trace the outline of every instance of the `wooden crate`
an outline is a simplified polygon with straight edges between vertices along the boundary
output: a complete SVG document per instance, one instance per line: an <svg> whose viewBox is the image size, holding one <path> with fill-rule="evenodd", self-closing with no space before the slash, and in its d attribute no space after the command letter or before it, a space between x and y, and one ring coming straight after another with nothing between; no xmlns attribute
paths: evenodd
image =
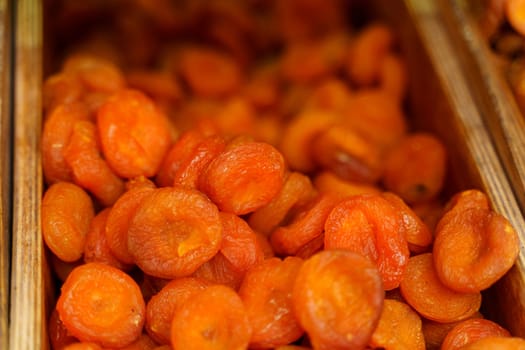
<svg viewBox="0 0 525 350"><path fill-rule="evenodd" d="M480 23L489 1L478 1L466 0L460 1L440 0L444 22L456 48L466 77L470 81L476 103L480 110L510 180L523 213L525 210L525 154L523 150L525 146L525 118L515 98L506 75L504 62L491 49L485 26Z"/></svg>
<svg viewBox="0 0 525 350"><path fill-rule="evenodd" d="M11 48L12 20L11 18L12 4L10 0L0 0L0 169L2 169L0 176L0 349L8 349L8 333L9 289L10 263L11 233L10 225L11 201L11 146L12 142L11 131L12 124L11 107L11 69L12 65L11 60Z"/></svg>
<svg viewBox="0 0 525 350"><path fill-rule="evenodd" d="M481 109L477 107L471 86L460 63L456 58L456 50L446 31L441 12L434 0L411 0L397 1L377 0L362 2L372 14L391 23L398 32L401 46L410 68L409 97L408 107L413 129L432 131L441 137L449 151L449 171L446 193L451 194L462 189L479 188L488 194L496 211L502 213L518 230L520 237L520 255L515 265L505 277L487 291L483 307L489 317L501 323L514 334L525 337L525 223L512 187L484 121ZM15 127L14 161L13 262L11 285L11 348L16 349L41 349L47 347L46 318L53 300L50 300L51 281L40 230L40 201L43 189L39 146L41 122L41 85L43 76L42 17L42 6L39 0L18 0L17 5L17 51Z"/></svg>

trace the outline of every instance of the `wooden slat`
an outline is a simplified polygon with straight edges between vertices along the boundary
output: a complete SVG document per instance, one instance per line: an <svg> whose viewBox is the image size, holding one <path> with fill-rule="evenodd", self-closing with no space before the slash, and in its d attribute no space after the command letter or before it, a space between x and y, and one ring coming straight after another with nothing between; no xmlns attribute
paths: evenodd
<svg viewBox="0 0 525 350"><path fill-rule="evenodd" d="M433 131L442 138L450 152L450 175L447 187L448 193L468 188L476 187L488 193L496 210L506 216L519 231L522 242L520 257L512 271L499 283L490 289L487 309L493 310L490 316L501 321L516 334L525 335L523 330L524 300L522 293L525 289L523 281L524 261L523 232L525 224L511 185L486 127L482 112L477 106L463 69L455 59L456 53L433 0L406 0L398 2L387 0L363 1L363 3L374 8L380 17L388 18L399 33L400 43L410 68L410 101L411 121L416 129ZM17 4L16 86L15 107L14 178L13 243L11 301L11 349L41 349L47 346L45 327L46 276L49 271L44 258L40 222L40 201L42 193L42 176L39 146L41 123L42 35L42 15L41 4L36 0L19 0Z"/></svg>
<svg viewBox="0 0 525 350"><path fill-rule="evenodd" d="M10 318L10 345L12 349L28 350L45 349L47 336L45 336L44 277L43 245L40 227L40 200L42 193L42 175L40 161L41 99L42 65L42 6L39 0L17 0L16 5L16 20L14 108L15 127L14 132L13 187L13 239Z"/></svg>
<svg viewBox="0 0 525 350"><path fill-rule="evenodd" d="M453 128L458 128L459 137L455 137L454 149L466 151L464 156L456 157L456 162L453 166L455 170L459 171L458 178L466 174L471 173L466 179L478 178L479 183L474 182L470 184L485 190L489 196L495 210L505 216L517 230L520 237L520 252L517 262L510 273L486 293L490 301L485 307L490 316L505 325L514 334L525 338L525 224L518 200L514 195L512 177L500 160L499 143L492 140L491 127L477 103L479 97L473 89L470 77L457 55L457 48L451 35L445 28L441 8L432 2L423 6L424 1L410 0L411 9L417 17L421 19L418 23L425 49L429 54L451 107L455 117L451 119L444 115L434 115L430 117L445 138ZM422 89L418 89L421 95L417 100L430 105L435 96Z"/></svg>
<svg viewBox="0 0 525 350"><path fill-rule="evenodd" d="M11 129L12 125L11 106L11 36L12 32L11 11L11 1L7 0L0 0L0 170L0 209L0 349L8 349L8 340L9 280L9 266L11 241L10 237L11 187Z"/></svg>
<svg viewBox="0 0 525 350"><path fill-rule="evenodd" d="M492 53L487 41L482 33L477 20L470 8L469 4L480 6L479 2L470 0L466 1L440 0L440 5L443 11L444 22L453 40L464 70L471 84L471 88L475 97L475 102L481 111L509 177L523 213L525 213L525 151L525 120L515 99L510 86L505 77L500 60Z"/></svg>

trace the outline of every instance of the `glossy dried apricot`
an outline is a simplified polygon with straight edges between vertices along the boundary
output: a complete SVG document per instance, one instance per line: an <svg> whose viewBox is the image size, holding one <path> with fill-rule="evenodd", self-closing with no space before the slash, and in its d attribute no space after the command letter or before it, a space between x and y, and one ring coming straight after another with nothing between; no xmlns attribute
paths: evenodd
<svg viewBox="0 0 525 350"><path fill-rule="evenodd" d="M147 180L139 181L120 196L110 209L106 223L105 233L107 244L113 255L120 261L126 264L134 264L133 256L129 253L128 246L128 231L131 220L135 212L142 200L152 193L155 186L151 181ZM127 182L128 187L134 181L132 180Z"/></svg>
<svg viewBox="0 0 525 350"><path fill-rule="evenodd" d="M428 249L433 241L433 235L431 231L427 226L411 208L398 196L390 192L384 192L381 196L384 198L398 210L402 217L405 235L410 252L420 253Z"/></svg>
<svg viewBox="0 0 525 350"><path fill-rule="evenodd" d="M197 188L198 184L198 180L202 172L206 169L210 162L222 152L226 146L226 143L223 137L216 135L205 138L197 144L187 159L183 159L178 169L173 173L173 184L185 186L192 188Z"/></svg>
<svg viewBox="0 0 525 350"><path fill-rule="evenodd" d="M422 329L422 322L420 317L410 306L403 302L389 299L385 299L379 322L370 339L369 345L374 348L379 348L397 350L395 349L403 350L401 349L425 350L425 342Z"/></svg>
<svg viewBox="0 0 525 350"><path fill-rule="evenodd" d="M74 184L66 182L59 182L50 186L46 191L42 200L41 211L42 233L47 247L58 257L63 261L72 262L81 258L84 250L85 238L89 230L91 221L95 214L92 200L88 194L80 187Z"/></svg>
<svg viewBox="0 0 525 350"><path fill-rule="evenodd" d="M175 174L181 167L183 163L189 160L197 147L207 136L211 136L215 132L204 131L196 127L185 131L177 138L166 154L155 177L155 181L159 187L172 186L174 182Z"/></svg>
<svg viewBox="0 0 525 350"><path fill-rule="evenodd" d="M499 337L489 337L481 339L460 348L462 350L525 350L525 339L517 337Z"/></svg>
<svg viewBox="0 0 525 350"><path fill-rule="evenodd" d="M398 287L405 275L405 271L409 256L408 245L405 236L403 223L401 214L385 199L379 195L357 195L345 199L335 206L328 216L325 223L325 239L324 243L325 249L347 249L361 254L369 259L377 265L383 279L383 287L388 290Z"/></svg>
<svg viewBox="0 0 525 350"><path fill-rule="evenodd" d="M249 216L248 221L249 225L255 230L267 236L284 221L287 215L294 207L305 204L316 195L309 177L299 172L290 172L285 175L284 183L279 193L265 206L255 211Z"/></svg>
<svg viewBox="0 0 525 350"><path fill-rule="evenodd" d="M174 350L182 349L189 350L225 349L238 350L243 350L247 348L252 332L244 305L237 293L230 288L220 285L214 285L207 288L190 296L181 308L177 309L172 320L171 335L171 344Z"/></svg>
<svg viewBox="0 0 525 350"><path fill-rule="evenodd" d="M93 122L81 120L76 122L73 126L69 143L65 146L63 153L65 161L72 171L73 178L74 182L89 191L104 207L111 206L124 191L124 183L122 179L116 175L102 156L99 143L98 142L96 126Z"/></svg>
<svg viewBox="0 0 525 350"><path fill-rule="evenodd" d="M177 309L183 306L191 295L208 287L209 283L202 279L191 277L185 277L170 281L156 294L151 297L146 306L146 314L145 329L151 337L161 344L169 344L171 337L171 323L174 314Z"/></svg>
<svg viewBox="0 0 525 350"><path fill-rule="evenodd" d="M325 250L311 257L304 262L297 275L293 290L292 299L298 321L307 333L315 349L341 349L365 348L379 321L384 299L384 293L381 277L377 268L370 260L359 254L350 251L340 250Z"/></svg>
<svg viewBox="0 0 525 350"><path fill-rule="evenodd" d="M91 222L90 229L87 234L85 240L83 257L85 263L94 262L104 263L122 270L129 270L131 266L123 263L114 256L107 243L106 236L106 224L110 209L106 208L99 212L98 212Z"/></svg>
<svg viewBox="0 0 525 350"><path fill-rule="evenodd" d="M458 321L468 318L478 311L481 304L481 293L460 293L450 289L443 285L436 273L434 266L432 253L423 253L423 254L412 256L409 260L406 270L405 278L400 282L400 289L403 296L409 305L413 307L419 314L428 319L444 323Z"/></svg>
<svg viewBox="0 0 525 350"><path fill-rule="evenodd" d="M271 145L260 142L246 142L233 147L229 147L216 157L211 162L201 175L198 188L206 194L221 210L239 215L250 213L268 204L280 191L284 181L285 163L282 155Z"/></svg>
<svg viewBox="0 0 525 350"><path fill-rule="evenodd" d="M434 265L441 281L450 288L462 292L477 292L488 288L505 274L513 265L519 253L519 245L517 233L508 220L485 205L488 200L482 198L487 196L478 190L469 190L457 194L439 222L436 232L433 248ZM475 201L481 201L481 205L477 206Z"/></svg>
<svg viewBox="0 0 525 350"><path fill-rule="evenodd" d="M62 286L56 306L60 319L70 333L83 342L94 342L104 347L122 347L135 341L141 334L145 318L145 304L140 289L133 279L125 273L118 269L101 263L87 263L76 268L72 271Z"/></svg>
<svg viewBox="0 0 525 350"><path fill-rule="evenodd" d="M172 278L188 276L192 273L201 265L212 258L219 250L223 231L217 207L203 194L193 189L178 186L160 188L156 189L141 202L131 220L128 230L128 249L135 263L146 273L160 278Z"/></svg>
<svg viewBox="0 0 525 350"><path fill-rule="evenodd" d="M44 123L41 139L42 166L44 178L47 184L52 184L59 181L66 181L73 182L73 177L72 170L65 160L64 153L64 149L70 141L73 131L73 127L77 121L84 120L89 120L90 116L86 108L79 104L60 104L50 113Z"/></svg>
<svg viewBox="0 0 525 350"><path fill-rule="evenodd" d="M255 233L250 227L245 220L234 214L220 211L219 215L223 228L223 237L220 249L220 253L239 271L245 271L258 264L263 260L263 252Z"/></svg>
<svg viewBox="0 0 525 350"><path fill-rule="evenodd" d="M219 252L211 259L200 266L191 276L203 279L212 284L223 285L237 291L244 277L245 271L237 269L223 254Z"/></svg>
<svg viewBox="0 0 525 350"><path fill-rule="evenodd" d="M275 252L280 255L295 255L302 247L322 234L324 230L325 221L332 210L340 200L338 197L327 194L320 194L315 197L303 207L292 217L287 225L278 227L270 234L270 242Z"/></svg>
<svg viewBox="0 0 525 350"><path fill-rule="evenodd" d="M468 344L487 337L507 337L511 336L510 332L494 322L483 318L474 318L462 321L457 324L448 332L441 345L441 350L456 350Z"/></svg>
<svg viewBox="0 0 525 350"><path fill-rule="evenodd" d="M126 89L120 91L113 95L97 110L97 123L100 140L104 156L111 167L120 177L131 178L143 175L149 177L154 176L158 170L162 161L172 142L172 131L168 119L156 106L151 99L138 90Z"/></svg>
<svg viewBox="0 0 525 350"><path fill-rule="evenodd" d="M272 348L293 342L300 338L304 331L297 321L293 309L291 295L296 276L303 262L299 257L288 257L283 260L276 258L268 259L248 270L238 292L245 306L253 331L250 341L250 348Z"/></svg>

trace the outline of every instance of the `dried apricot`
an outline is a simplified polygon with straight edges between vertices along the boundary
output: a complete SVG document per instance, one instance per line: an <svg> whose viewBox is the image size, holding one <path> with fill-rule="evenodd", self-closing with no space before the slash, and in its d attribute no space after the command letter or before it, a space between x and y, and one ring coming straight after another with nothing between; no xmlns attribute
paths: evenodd
<svg viewBox="0 0 525 350"><path fill-rule="evenodd" d="M405 275L405 271L409 256L408 244L405 237L403 220L401 214L385 199L379 195L357 195L345 199L335 206L328 216L325 223L325 249L346 249L362 254L377 265L383 279L383 287L388 290L398 287Z"/></svg>
<svg viewBox="0 0 525 350"><path fill-rule="evenodd" d="M174 350L182 349L189 350L225 349L238 350L243 350L247 348L252 332L244 305L236 292L226 286L214 285L207 288L190 296L181 308L177 309L172 320L171 335L171 344Z"/></svg>
<svg viewBox="0 0 525 350"><path fill-rule="evenodd" d="M171 337L171 323L174 314L177 309L183 306L191 295L208 287L209 283L201 279L192 277L185 277L177 279L171 281L167 284L156 294L151 297L146 306L146 315L145 328L148 334L160 344L169 344Z"/></svg>
<svg viewBox="0 0 525 350"><path fill-rule="evenodd" d="M400 282L400 289L403 296L409 305L413 307L419 314L428 319L444 323L459 321L468 318L478 311L481 304L481 293L462 293L454 291L443 285L436 273L434 266L432 253L423 253L423 254L412 256L409 260L406 270L405 278Z"/></svg>
<svg viewBox="0 0 525 350"><path fill-rule="evenodd" d="M370 339L369 345L375 348L379 348L396 350L397 349L415 349L425 350L425 342L422 329L422 322L420 317L410 306L403 302L389 299L385 299L379 322Z"/></svg>
<svg viewBox="0 0 525 350"><path fill-rule="evenodd" d="M132 278L120 270L105 264L97 263L87 263L76 268L72 271L62 286L56 306L60 319L70 333L83 342L94 342L104 347L122 347L135 341L141 334L145 318L145 304L140 289Z"/></svg>
<svg viewBox="0 0 525 350"><path fill-rule="evenodd" d="M229 147L212 160L199 179L199 189L205 193L221 210L239 215L250 213L268 204L280 191L284 181L285 165L283 157L273 146L260 142L244 142L233 147Z"/></svg>
<svg viewBox="0 0 525 350"><path fill-rule="evenodd" d="M310 201L293 216L287 225L277 227L270 235L270 242L275 252L281 255L295 255L302 247L322 234L324 230L325 221L332 210L337 204L340 201L338 197L327 194L319 194Z"/></svg>
<svg viewBox="0 0 525 350"><path fill-rule="evenodd" d="M126 178L131 178L143 175L147 177L155 176L164 157L172 143L172 131L167 117L159 110L151 99L138 90L126 89L120 91L113 95L97 110L97 123L101 145L105 158L113 170L120 176Z"/></svg>
<svg viewBox="0 0 525 350"><path fill-rule="evenodd" d="M73 175L72 170L65 160L64 153L64 149L70 141L73 131L73 127L77 121L84 120L89 120L90 116L86 108L78 104L60 104L50 113L44 123L41 139L42 165L44 178L47 184L52 184L59 181L73 181Z"/></svg>
<svg viewBox="0 0 525 350"><path fill-rule="evenodd" d="M517 233L508 220L488 207L488 199L483 198L487 196L478 190L467 190L456 195L451 201L437 226L433 249L434 262L437 273L442 282L450 288L462 292L477 292L488 288L504 275L513 265L519 253L519 245ZM477 202L481 203L478 207Z"/></svg>
<svg viewBox="0 0 525 350"><path fill-rule="evenodd" d="M285 175L284 183L279 193L265 206L256 210L249 216L248 221L249 225L255 230L263 234L268 235L282 223L293 207L300 206L312 199L315 194L310 178L302 173L296 172L290 172Z"/></svg>
<svg viewBox="0 0 525 350"><path fill-rule="evenodd" d="M293 289L292 299L298 321L307 333L315 349L335 349L364 348L367 344L379 321L383 305L384 295L381 276L377 268L370 260L359 254L350 251L340 250L325 250L313 256L305 261L298 272Z"/></svg>
<svg viewBox="0 0 525 350"><path fill-rule="evenodd" d="M63 153L65 161L72 171L73 178L74 182L89 191L105 207L112 205L124 190L124 183L122 179L116 175L102 156L99 143L98 142L96 126L93 122L81 120L74 123L72 131L70 141L64 148Z"/></svg>
<svg viewBox="0 0 525 350"><path fill-rule="evenodd" d="M496 336L494 337L489 337L481 339L460 348L462 350L525 350L525 339L517 337L506 337Z"/></svg>
<svg viewBox="0 0 525 350"><path fill-rule="evenodd" d="M128 249L135 263L146 273L160 278L172 278L188 276L194 272L200 265L209 260L219 251L223 231L217 207L206 197L201 193L192 189L179 186L160 188L156 189L141 202L135 212L128 228Z"/></svg>
<svg viewBox="0 0 525 350"><path fill-rule="evenodd" d="M487 319L481 318L472 318L460 322L453 327L447 334L442 343L441 348L443 350L456 350L468 344L487 337L507 337L511 336L509 331L505 329L496 323Z"/></svg>
<svg viewBox="0 0 525 350"><path fill-rule="evenodd" d="M436 136L426 133L412 133L404 138L400 142L389 151L386 157L383 178L383 182L386 189L397 194L408 203L414 203L423 201L427 201L436 197L443 187L446 170L446 151L444 145Z"/></svg>
<svg viewBox="0 0 525 350"><path fill-rule="evenodd" d="M288 257L283 260L275 258L268 259L249 270L246 274L239 290L239 294L245 306L253 331L250 341L250 347L257 348L272 348L293 342L300 338L304 331L298 323L293 310L291 295L296 276L303 262L299 257Z"/></svg>
<svg viewBox="0 0 525 350"><path fill-rule="evenodd" d="M42 233L47 247L58 257L63 261L72 262L80 259L83 253L86 236L89 230L91 222L95 214L92 200L86 192L80 187L74 184L66 182L59 182L50 186L46 191L42 200L41 211Z"/></svg>
<svg viewBox="0 0 525 350"><path fill-rule="evenodd" d="M132 267L123 263L114 256L107 243L106 236L106 224L110 209L106 208L101 211L92 219L90 227L85 240L83 258L84 256L84 262L97 262L106 264L124 270L128 270Z"/></svg>
<svg viewBox="0 0 525 350"><path fill-rule="evenodd" d="M133 264L133 258L128 249L128 231L131 220L137 208L144 198L153 192L154 186L152 183L145 182L143 186L136 186L128 190L121 195L110 209L106 223L105 233L108 246L112 253L117 259L126 264Z"/></svg>

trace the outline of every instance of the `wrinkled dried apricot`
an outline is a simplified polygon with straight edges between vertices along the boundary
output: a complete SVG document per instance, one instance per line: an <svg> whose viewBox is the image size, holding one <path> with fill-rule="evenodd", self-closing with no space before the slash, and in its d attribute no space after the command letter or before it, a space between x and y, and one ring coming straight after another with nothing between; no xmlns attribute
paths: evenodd
<svg viewBox="0 0 525 350"><path fill-rule="evenodd" d="M89 230L91 221L95 214L92 200L86 192L80 187L74 184L66 182L59 182L50 186L46 191L42 200L41 209L42 234L47 247L58 257L63 261L72 262L81 258L84 250L85 238Z"/></svg>
<svg viewBox="0 0 525 350"><path fill-rule="evenodd" d="M288 257L283 260L276 258L268 259L250 269L246 274L239 290L239 294L246 308L247 314L253 331L250 341L250 347L257 348L273 348L281 345L285 345L295 341L303 334L303 330L297 322L293 309L291 295L296 276L303 262L299 257Z"/></svg>
<svg viewBox="0 0 525 350"><path fill-rule="evenodd" d="M446 169L446 153L445 148L441 141L431 134L425 133L413 133L408 135L389 151L386 157L383 178L383 182L386 189L395 193L409 203L414 203L433 199L442 190Z"/></svg>
<svg viewBox="0 0 525 350"><path fill-rule="evenodd" d="M97 111L97 123L101 145L105 158L113 170L120 176L126 178L131 178L143 175L147 177L154 176L158 170L162 161L172 142L172 131L167 117L163 114L149 97L137 90L126 89L118 92L110 97Z"/></svg>
<svg viewBox="0 0 525 350"><path fill-rule="evenodd" d="M270 235L270 242L275 252L281 255L294 255L305 245L323 233L325 222L329 214L336 205L340 201L338 197L327 194L321 194L315 197L293 216L289 224L277 227Z"/></svg>
<svg viewBox="0 0 525 350"><path fill-rule="evenodd" d="M177 279L171 281L167 284L156 294L149 300L146 306L146 314L145 329L151 337L161 344L169 344L171 337L171 321L176 310L184 305L185 301L193 294L206 288L210 285L204 280L192 277L185 277Z"/></svg>
<svg viewBox="0 0 525 350"><path fill-rule="evenodd" d="M103 263L124 270L129 270L130 266L123 263L114 256L107 243L106 236L106 224L110 209L106 208L101 211L92 219L90 227L85 240L83 257L85 263L94 262Z"/></svg>
<svg viewBox="0 0 525 350"><path fill-rule="evenodd" d="M41 139L42 165L44 178L47 184L51 184L60 181L66 181L73 182L73 177L72 170L65 160L64 153L64 149L70 141L73 131L73 127L77 121L90 119L90 115L85 107L79 104L60 104L50 113L44 123Z"/></svg>
<svg viewBox="0 0 525 350"><path fill-rule="evenodd" d="M403 296L409 305L413 307L419 314L428 319L444 323L458 321L468 318L478 311L481 304L481 293L460 293L450 289L443 285L436 273L434 266L432 253L424 253L410 258L406 269L405 277L400 284L400 289Z"/></svg>
<svg viewBox="0 0 525 350"><path fill-rule="evenodd" d="M422 330L422 322L420 317L410 306L403 302L395 300L385 299L379 322L371 337L369 344L372 348L397 349L402 349L425 350L425 342Z"/></svg>
<svg viewBox="0 0 525 350"><path fill-rule="evenodd" d="M195 190L178 186L180 187L166 187L156 189L141 202L135 212L128 228L128 249L135 263L145 272L156 277L167 278L172 278L188 276L192 273L201 265L213 257L219 250L222 237L222 228L217 207L201 193Z"/></svg>
<svg viewBox="0 0 525 350"><path fill-rule="evenodd" d="M106 223L105 233L107 244L113 255L120 261L126 264L133 264L133 258L128 249L128 233L129 225L134 214L139 205L145 197L152 193L155 186L150 180L137 180L135 181L131 180L127 182L128 187L133 181L135 184L120 196L110 209Z"/></svg>
<svg viewBox="0 0 525 350"><path fill-rule="evenodd" d="M176 310L172 321L171 334L171 344L174 349L201 350L223 349L242 350L247 348L252 332L245 308L238 294L228 287L220 285L214 285L192 295L188 298L182 307Z"/></svg>
<svg viewBox="0 0 525 350"><path fill-rule="evenodd" d="M474 318L462 321L457 324L448 332L441 345L441 350L456 350L461 348L466 345L486 337L507 337L511 336L509 331L505 329L496 323L487 319L481 318Z"/></svg>
<svg viewBox="0 0 525 350"><path fill-rule="evenodd" d="M369 259L377 265L383 279L383 287L388 290L398 287L404 277L409 255L408 245L405 236L403 220L399 212L385 199L379 195L356 195L346 199L333 208L325 221L325 249L347 249L361 254Z"/></svg>
<svg viewBox="0 0 525 350"><path fill-rule="evenodd" d="M240 215L252 212L268 204L280 191L284 181L285 164L282 154L271 145L260 142L244 142L233 147L229 147L211 161L201 175L198 188L206 194L221 210Z"/></svg>
<svg viewBox="0 0 525 350"><path fill-rule="evenodd" d="M72 271L62 286L56 306L60 319L70 334L84 342L94 342L104 347L122 347L135 341L141 334L145 318L145 304L140 289L133 279L119 269L100 263L88 263L77 267Z"/></svg>
<svg viewBox="0 0 525 350"><path fill-rule="evenodd" d="M439 222L433 247L434 266L441 281L450 288L462 292L477 292L488 288L505 274L513 265L519 252L519 245L517 232L504 217L484 205L476 206L476 200L484 204L489 199L477 198L486 196L478 190L468 190L457 194Z"/></svg>
<svg viewBox="0 0 525 350"><path fill-rule="evenodd" d="M249 216L248 221L249 225L255 230L263 234L268 235L284 221L287 215L294 207L303 205L315 195L311 181L308 176L298 172L290 172L285 175L284 183L279 193L265 206L255 211Z"/></svg>
<svg viewBox="0 0 525 350"><path fill-rule="evenodd" d="M379 321L384 299L384 293L381 276L377 268L370 260L359 254L350 251L340 250L325 250L306 260L301 267L297 275L293 290L292 299L298 321L307 333L315 349L335 349L364 348L368 342Z"/></svg>
<svg viewBox="0 0 525 350"><path fill-rule="evenodd" d="M76 122L73 126L69 143L65 147L63 151L64 158L66 163L71 169L74 182L89 191L104 207L111 206L124 191L124 181L115 174L101 154L100 146L98 142L96 126L92 121L82 120Z"/></svg>

